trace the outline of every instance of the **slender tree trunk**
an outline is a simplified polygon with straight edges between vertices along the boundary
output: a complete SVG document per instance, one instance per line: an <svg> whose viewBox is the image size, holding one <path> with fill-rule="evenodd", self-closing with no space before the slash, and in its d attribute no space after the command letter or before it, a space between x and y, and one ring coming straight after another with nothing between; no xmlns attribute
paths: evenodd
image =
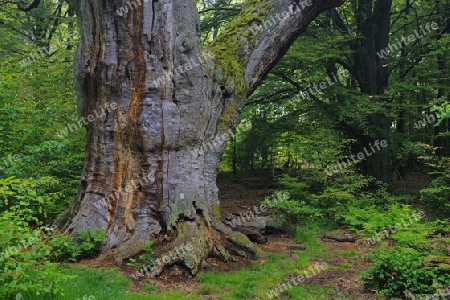
<svg viewBox="0 0 450 300"><path fill-rule="evenodd" d="M233 174L237 174L237 156L236 141L236 136L234 136L232 142L233 151L232 162L232 170Z"/></svg>
<svg viewBox="0 0 450 300"><path fill-rule="evenodd" d="M447 146L450 144L450 137L444 134L450 130L450 124L449 120L445 120L438 126L434 127L434 140L433 145L439 148L436 152L438 156L443 156L450 157L450 147ZM444 52L445 53L440 54L438 60L438 66L441 71L441 74L445 74L448 73L449 67L447 62L449 57L448 53ZM443 87L439 88L437 98L439 99L444 98L448 96L448 91L449 81L447 77L443 77L445 78L440 79L440 83ZM447 18L445 22L446 25L440 34L439 33L438 39L441 39L444 34L448 34L450 31L450 20ZM441 9L445 9L442 6Z"/></svg>
<svg viewBox="0 0 450 300"><path fill-rule="evenodd" d="M257 257L261 253L244 235L234 232L220 222L219 200L216 179L221 155L236 125L245 100L308 24L323 10L341 4L342 0L316 1L298 11L289 10L290 1L249 1L232 25L206 50L199 43L199 18L194 1L156 0L127 2L120 0L73 0L72 4L78 13L81 41L76 54L75 75L79 112L86 122L86 157L78 194L73 204L57 221L69 232L100 228L107 231L102 258L116 258L118 263L142 250L146 242L165 234L169 239L167 251L191 243L194 250L185 252L164 264L181 263L195 273L202 260L212 254L228 259L230 250L242 254L242 249ZM265 20L273 20L255 33L250 27ZM128 13L118 14L117 10L128 5ZM278 19L283 11L289 14L286 18ZM155 276L162 270L163 264L154 272Z"/></svg>

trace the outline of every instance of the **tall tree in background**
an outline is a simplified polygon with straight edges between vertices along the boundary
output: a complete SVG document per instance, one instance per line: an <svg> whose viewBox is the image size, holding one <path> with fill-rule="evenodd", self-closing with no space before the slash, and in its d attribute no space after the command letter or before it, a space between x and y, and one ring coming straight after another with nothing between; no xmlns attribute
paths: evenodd
<svg viewBox="0 0 450 300"><path fill-rule="evenodd" d="M78 15L81 39L76 56L75 77L79 111L86 121L86 156L81 182L75 202L58 221L70 231L102 228L107 230L104 252L106 257L115 256L119 261L142 250L146 241L166 233L173 238L166 250L173 249L186 243L192 243L194 249L173 259L195 272L202 259L213 253L226 259L232 244L249 250L256 255L258 251L246 237L232 231L220 222L218 191L216 181L220 158L231 130L235 127L245 100L299 35L316 16L326 9L342 4L343 0L305 1L295 5L290 1L247 1L239 14L208 48L202 49L200 42L199 17L194 1L136 1L127 13L118 14L116 10L125 7L128 2L121 0L75 0L70 2ZM106 109L105 114L99 118L88 117ZM261 26L260 32L251 31L251 27L257 24ZM198 155L198 149L204 149L204 155ZM233 243L226 243L222 233Z"/></svg>
<svg viewBox="0 0 450 300"><path fill-rule="evenodd" d="M389 69L384 57L377 56L377 52L388 47L390 29L392 0L362 0L349 2L354 19L354 24L347 24L336 10L332 10L331 17L334 26L343 34L348 36L357 35L358 39L350 39L347 45L352 52L338 61L347 68L357 83L359 90L373 101L383 106L390 101L384 94L388 86L389 78ZM384 109L367 116L368 129L358 128L347 128L346 133L348 137L359 141L352 149L352 153L357 153L362 151L377 139L384 139L389 140L389 131L393 122L388 112ZM362 164L363 172L389 183L389 159L387 151L380 151L373 154L370 159L364 160Z"/></svg>

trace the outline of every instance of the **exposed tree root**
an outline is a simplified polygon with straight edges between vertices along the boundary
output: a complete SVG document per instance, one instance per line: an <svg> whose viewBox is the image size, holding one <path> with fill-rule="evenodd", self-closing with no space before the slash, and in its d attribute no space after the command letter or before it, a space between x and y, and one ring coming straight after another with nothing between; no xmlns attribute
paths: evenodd
<svg viewBox="0 0 450 300"><path fill-rule="evenodd" d="M263 252L250 241L246 235L232 230L228 227L221 223L214 226L207 226L204 220L201 216L197 216L195 220L180 222L178 227L173 235L174 239L163 248L161 254L157 259L155 265L147 266L139 270L140 275L136 273L136 278L140 277L144 274L148 274L153 278L158 276L162 273L164 269L174 265L180 265L185 267L194 275L198 273L200 267L208 257L216 257L221 259L226 262L231 261L232 254L245 257L260 258L263 256ZM121 265L124 259L128 258L137 254L144 249L146 241L133 239L127 242L115 249L107 251L98 258L99 261L108 261L115 260L117 265Z"/></svg>
<svg viewBox="0 0 450 300"><path fill-rule="evenodd" d="M244 234L253 242L260 244L264 244L267 242L267 238L261 234L256 230L246 227L241 226L238 226L234 227L234 230L238 231Z"/></svg>
<svg viewBox="0 0 450 300"><path fill-rule="evenodd" d="M352 243L356 242L357 239L353 237L341 237L329 234L325 234L322 236L322 240L327 239L336 240L334 241L341 242L352 242Z"/></svg>

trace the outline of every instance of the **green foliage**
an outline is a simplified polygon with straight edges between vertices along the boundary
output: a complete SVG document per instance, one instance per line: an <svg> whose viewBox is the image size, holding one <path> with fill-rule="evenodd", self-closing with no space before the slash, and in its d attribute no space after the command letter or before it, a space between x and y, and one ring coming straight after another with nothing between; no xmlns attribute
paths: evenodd
<svg viewBox="0 0 450 300"><path fill-rule="evenodd" d="M197 1L201 18L200 26L202 35L202 41L205 43L211 42L219 33L221 29L232 21L233 18L238 15L242 7L241 3L236 3L235 1L225 0L220 0L216 1L207 2L203 1Z"/></svg>
<svg viewBox="0 0 450 300"><path fill-rule="evenodd" d="M61 262L65 261L70 262L74 262L80 259L93 257L99 253L103 245L105 235L105 231L99 228L94 231L93 230L77 231L73 237L59 233L54 236L49 242L49 246L51 247L51 260Z"/></svg>
<svg viewBox="0 0 450 300"><path fill-rule="evenodd" d="M288 193L292 199L296 199L298 201L302 201L309 197L308 189L309 191L309 186L308 184L304 182L300 182L297 178L289 176L288 174L284 174L278 178L278 182L284 186L284 187L283 191Z"/></svg>
<svg viewBox="0 0 450 300"><path fill-rule="evenodd" d="M432 244L432 240L429 238L432 233L436 231L436 230L431 224L423 222L414 222L411 218L409 222L404 226L400 227L397 231L393 236L393 238L399 246L406 246L413 247L419 249L428 247L428 245Z"/></svg>
<svg viewBox="0 0 450 300"><path fill-rule="evenodd" d="M446 101L439 106L434 106L431 108L431 112L432 111L438 112L439 118L436 123L435 126L439 126L444 120L449 119L450 119L450 104Z"/></svg>
<svg viewBox="0 0 450 300"><path fill-rule="evenodd" d="M433 232L434 234L438 235L442 235L444 236L450 233L450 221L448 220L436 220L433 222L429 224L432 224Z"/></svg>
<svg viewBox="0 0 450 300"><path fill-rule="evenodd" d="M53 177L42 177L38 179L21 179L11 176L11 177L0 179L0 197L2 198L0 201L0 213L7 211L13 212L21 219L28 222L33 222L40 225L54 215L61 210L57 207L57 203L60 198L57 193L52 193L48 191L60 181Z"/></svg>
<svg viewBox="0 0 450 300"><path fill-rule="evenodd" d="M54 207L47 207L46 211L49 218L53 217L67 207L69 203L73 200L77 187L83 163L84 154L77 147L76 141L71 141L64 139L58 140L49 140L35 146L28 146L24 148L20 155L16 154L17 159L12 162L8 157L14 157L13 154L6 156L6 165L1 169L5 176L14 176L23 179L34 178L38 180L45 180L45 178L54 178L52 183L47 184L46 193L53 196L55 205Z"/></svg>
<svg viewBox="0 0 450 300"><path fill-rule="evenodd" d="M70 236L58 233L49 241L49 246L51 247L50 260L57 262L75 262L79 256L79 252L77 251L77 247L75 242Z"/></svg>
<svg viewBox="0 0 450 300"><path fill-rule="evenodd" d="M370 246L381 241L386 238L390 238L396 241L398 245L412 247L422 247L430 243L429 236L438 230L429 223L423 222L423 212L418 212L414 210L409 206L396 203L388 205L385 209L373 206L361 208L354 207L350 207L348 212L345 217L345 221L348 227L359 234L367 237L366 244Z"/></svg>
<svg viewBox="0 0 450 300"><path fill-rule="evenodd" d="M364 281L365 288L374 292L396 297L403 296L406 290L415 294L432 294L434 289L433 280L439 285L448 285L450 278L450 274L444 272L438 268L429 269L423 268L423 263L424 255L411 248L401 248L397 250L376 250L372 258L372 263L366 271L362 273L361 279Z"/></svg>
<svg viewBox="0 0 450 300"><path fill-rule="evenodd" d="M311 196L312 200L324 211L324 215L330 219L334 219L338 222L343 222L343 216L347 214L350 206L361 207L374 204L374 203L383 201L382 192L382 188L376 187L372 188L371 186L376 184L372 178L363 176L351 169L347 169L342 171L337 175L329 177L323 182L322 187L323 189L312 195Z"/></svg>
<svg viewBox="0 0 450 300"><path fill-rule="evenodd" d="M98 228L96 230L92 230L78 231L74 235L74 239L78 246L79 257L81 258L88 257L92 257L99 253L102 247L106 232L105 230Z"/></svg>
<svg viewBox="0 0 450 300"><path fill-rule="evenodd" d="M274 194L277 200L275 207L280 211L279 217L285 222L292 224L303 224L307 221L323 219L333 220L339 224L348 224L347 218L352 214L352 210L375 205L382 205L395 199L386 192L386 187L371 178L363 176L350 169L342 171L338 176L327 177L323 172L318 172L313 169L308 172L302 172L301 178L296 178L285 174L279 178L279 182L285 187L278 192ZM282 197L289 194L288 198ZM267 203L271 202L266 199Z"/></svg>
<svg viewBox="0 0 450 300"><path fill-rule="evenodd" d="M288 224L301 224L305 219L310 218L317 218L322 216L321 211L318 209L311 206L304 201L296 198L291 199L289 193L279 191L274 193L272 199L266 198L263 203L270 205L276 204L273 206L279 211L274 215L281 223ZM297 195L299 194L297 191Z"/></svg>
<svg viewBox="0 0 450 300"><path fill-rule="evenodd" d="M41 0L36 8L26 12L19 10L16 3L4 3L0 12L0 55L2 62L0 69L0 161L4 162L8 157L20 157L9 164L0 163L0 179L14 176L22 181L19 185L30 189L30 193L36 193L35 199L19 199L23 202L28 202L28 208L34 212L25 214L43 221L51 219L66 208L75 195L83 162L83 131L73 132L65 141L57 138L57 131L66 125L67 121L76 118L77 114L75 95L73 87L73 55L77 41L76 18L65 1ZM16 192L17 198L32 198L25 190ZM12 203L16 199L8 199ZM25 59L29 62L24 66Z"/></svg>
<svg viewBox="0 0 450 300"><path fill-rule="evenodd" d="M434 178L431 183L430 186L420 191L420 201L426 205L434 216L443 219L450 217L450 205L448 201L450 198L450 173L448 170L450 163L450 158L446 157L435 157L434 152L420 158L427 164L430 169L429 174ZM431 149L431 147L424 145L425 149Z"/></svg>
<svg viewBox="0 0 450 300"><path fill-rule="evenodd" d="M143 254L139 255L139 262L138 260L134 258L130 258L127 264L127 265L135 268L139 270L147 266L152 266L154 265L156 261L151 255L155 254L153 248L152 250L153 242L154 241L147 241L147 242L143 250L144 252Z"/></svg>
<svg viewBox="0 0 450 300"><path fill-rule="evenodd" d="M12 213L6 212L0 214L0 235L2 242L0 245L0 271L0 299L34 299L41 294L47 299L53 299L63 291L58 288L58 284L74 277L61 274L58 269L58 264L49 262L49 257L52 249L47 243L47 237L43 235L40 229L33 230L26 227L28 225Z"/></svg>
<svg viewBox="0 0 450 300"><path fill-rule="evenodd" d="M353 207L349 207L348 213L345 217L345 220L349 227L351 229L358 233L366 233L370 235L385 229L389 226L393 226L397 223L407 222L410 223L409 220L413 219L416 214L409 205L393 204L384 209L374 206L361 208Z"/></svg>

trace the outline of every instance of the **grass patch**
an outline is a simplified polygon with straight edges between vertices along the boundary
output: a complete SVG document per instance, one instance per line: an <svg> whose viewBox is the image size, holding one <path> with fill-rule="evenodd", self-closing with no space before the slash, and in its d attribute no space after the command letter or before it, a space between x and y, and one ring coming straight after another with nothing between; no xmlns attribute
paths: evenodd
<svg viewBox="0 0 450 300"><path fill-rule="evenodd" d="M123 299L130 300L152 300L156 299L169 300L179 300L183 299L192 300L202 300L202 298L197 296L187 295L186 294L186 293L175 291L171 291L163 294L153 294L143 295L133 294L129 294Z"/></svg>
<svg viewBox="0 0 450 300"><path fill-rule="evenodd" d="M346 262L343 263L339 266L329 266L327 270L344 271L351 268L353 266L350 263Z"/></svg>
<svg viewBox="0 0 450 300"><path fill-rule="evenodd" d="M149 300L158 299L177 300L181 299L196 300L201 300L202 298L195 296L186 295L186 293L177 291L171 291L163 294L157 293L157 288L150 284L145 284L141 287L141 291L148 294L142 294L130 293L129 288L130 280L125 276L118 273L117 270L91 269L82 267L61 267L62 274L77 276L73 280L62 283L59 286L63 292L64 296L58 296L53 299L58 300L89 300L93 299L98 300ZM31 297L24 297L24 300L49 300L48 296L39 297L34 295Z"/></svg>
<svg viewBox="0 0 450 300"><path fill-rule="evenodd" d="M314 286L305 286L299 285L301 286L294 286L290 289L282 293L287 296L291 299L306 300L312 300L323 299L325 300L329 298L327 295L332 294L333 290L329 288L325 288Z"/></svg>
<svg viewBox="0 0 450 300"><path fill-rule="evenodd" d="M278 284L283 282L287 279L289 274L302 274L302 271L311 266L310 259L322 256L325 256L323 252L325 248L314 235L314 228L300 228L294 230L293 234L296 240L306 246L306 251L295 252L299 259L295 261L291 259L285 259L285 255L274 254L270 254L268 259L254 264L250 267L236 272L228 273L211 272L207 273L200 273L198 276L201 282L199 294L204 295L216 295L220 300L237 299L263 299L267 298L266 293L275 288ZM295 299L320 299L317 295L326 296L330 289L313 288L314 292L301 285L285 292L297 295ZM305 293L309 293L309 298L304 298Z"/></svg>
<svg viewBox="0 0 450 300"><path fill-rule="evenodd" d="M76 267L63 267L63 273L70 275L77 275L76 279L61 284L61 288L65 296L63 299L83 299L84 295L87 298L94 296L96 300L104 299L113 300L122 300L126 298L126 292L129 282L130 282L128 278L120 274L115 270L92 269Z"/></svg>
<svg viewBox="0 0 450 300"><path fill-rule="evenodd" d="M301 260L295 261L284 259L284 255L270 254L268 260L260 263L256 263L250 268L231 273L223 273L215 272L198 274L202 284L199 293L203 295L220 295L218 299L226 300L229 299L251 299L255 298L262 299L267 291L271 290L279 283L285 280L288 274L293 273L299 268L303 269L307 259L300 253L296 253Z"/></svg>
<svg viewBox="0 0 450 300"><path fill-rule="evenodd" d="M302 271L313 265L310 261L311 257L315 260L326 255L324 246L315 235L313 228L295 229L294 238L308 248L304 251L295 251L298 260L292 259L287 259L285 255L279 254L270 254L267 259L256 262L250 267L234 272L216 272L200 273L198 277L201 283L195 295L186 295L185 292L176 290L159 294L157 288L149 283L141 286L139 294L131 292L129 288L130 281L126 276L119 274L117 270L91 269L80 267L60 267L63 274L75 276L73 280L62 283L59 286L64 293L64 297L59 296L54 299L75 299L115 300L162 299L189 299L193 300L204 299L207 294L222 300L235 299L267 299L266 293L277 287L278 284L285 282L290 275L301 275ZM319 287L310 287L301 285L293 287L283 293L293 299L324 299L331 290ZM29 300L42 300L34 297Z"/></svg>
<svg viewBox="0 0 450 300"><path fill-rule="evenodd" d="M344 250L342 251L338 251L339 254L343 256L343 257L348 259L356 256L360 256L362 255L355 250Z"/></svg>
<svg viewBox="0 0 450 300"><path fill-rule="evenodd" d="M277 255L271 254L268 259L260 264L256 263L249 269L243 269L239 271L230 273L222 273L216 272L199 274L199 278L202 283L199 293L203 295L221 295L218 299L244 299L257 297L262 295L264 290L269 289L275 284L285 278L285 274L295 268L290 261L284 260L282 255Z"/></svg>

